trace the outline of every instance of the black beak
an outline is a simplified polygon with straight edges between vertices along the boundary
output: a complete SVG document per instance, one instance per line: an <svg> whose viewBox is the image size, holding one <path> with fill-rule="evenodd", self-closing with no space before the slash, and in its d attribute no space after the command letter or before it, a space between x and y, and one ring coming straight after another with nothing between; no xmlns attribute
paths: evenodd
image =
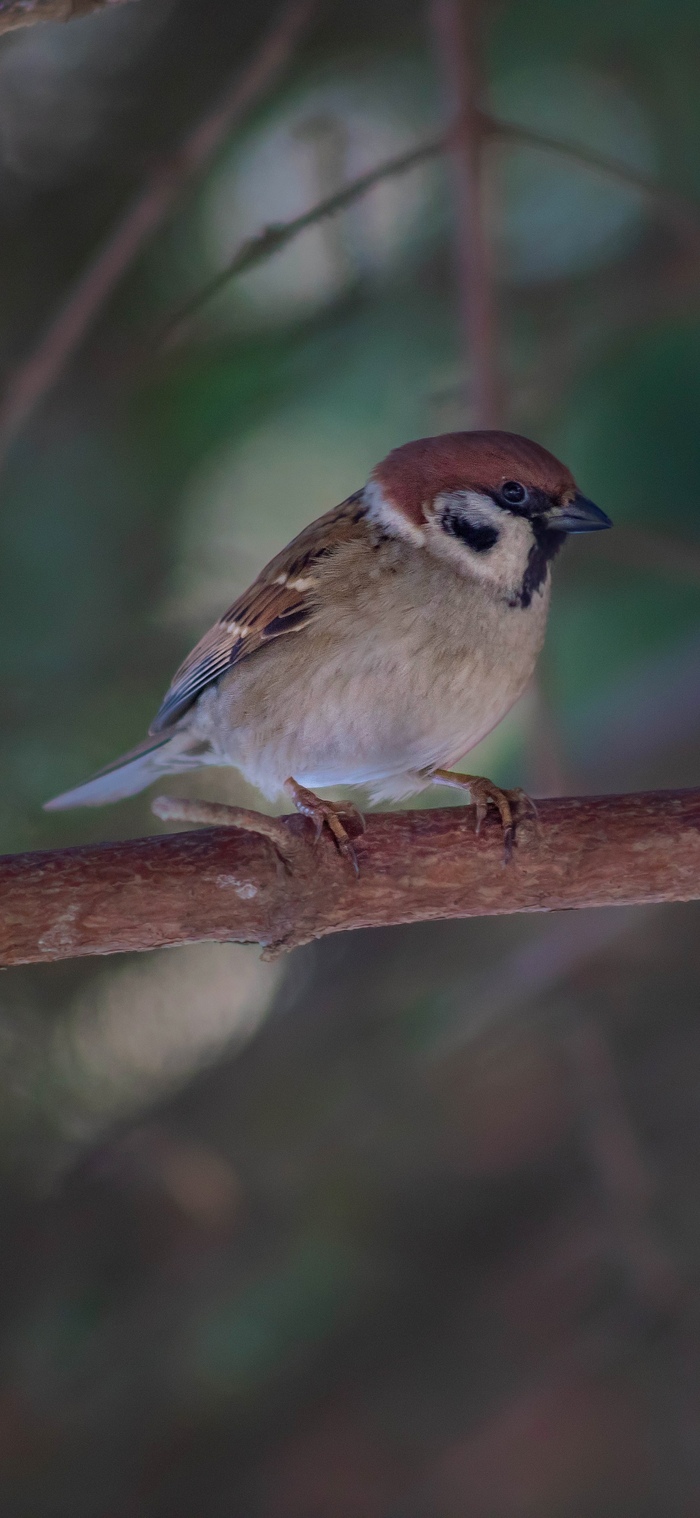
<svg viewBox="0 0 700 1518"><path fill-rule="evenodd" d="M609 528L613 525L609 517L593 503L578 492L573 500L565 506L553 506L546 514L548 526L564 533L580 533L600 530Z"/></svg>

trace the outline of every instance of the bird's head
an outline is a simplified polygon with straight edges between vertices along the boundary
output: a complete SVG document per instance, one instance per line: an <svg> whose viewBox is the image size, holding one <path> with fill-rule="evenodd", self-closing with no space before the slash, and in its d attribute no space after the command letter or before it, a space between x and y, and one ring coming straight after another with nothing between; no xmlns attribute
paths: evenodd
<svg viewBox="0 0 700 1518"><path fill-rule="evenodd" d="M448 561L468 577L487 581L510 605L526 607L547 582L550 562L568 534L610 528L610 519L579 492L571 472L543 447L521 436L499 431L477 431L445 434L408 443L392 451L374 470L365 493L370 515L380 529Z"/></svg>

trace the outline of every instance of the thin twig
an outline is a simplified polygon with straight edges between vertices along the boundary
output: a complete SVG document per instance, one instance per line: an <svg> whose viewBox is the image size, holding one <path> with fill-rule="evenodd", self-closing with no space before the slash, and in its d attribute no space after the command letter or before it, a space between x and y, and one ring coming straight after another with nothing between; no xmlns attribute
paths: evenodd
<svg viewBox="0 0 700 1518"><path fill-rule="evenodd" d="M584 303L577 303L574 315L559 319L541 343L538 358L529 364L511 396L512 420L518 429L527 432L534 414L540 419L549 410L558 408L570 382L592 372L600 362L601 350L610 351L624 334L656 328L661 324L681 319L687 322L695 319L700 301L700 264L697 236L694 243L689 238L669 256L667 251L661 265L630 271L629 264L608 273L604 286L599 285ZM450 390L444 386L439 399L449 399Z"/></svg>
<svg viewBox="0 0 700 1518"><path fill-rule="evenodd" d="M0 406L0 463L11 441L58 378L109 295L158 224L158 217L147 228L135 246L127 240L124 221L98 255L98 265L92 265L78 281L61 314L44 335L33 355L19 368L7 386L4 402ZM172 343L192 316L234 276L258 265L319 220L348 208L378 183L407 171L447 150L453 135L448 132L384 163L293 220L266 229L243 244L223 271L166 321L159 340ZM623 164L574 145L483 116L485 130L514 142L522 141L546 151L559 152L643 192L662 213L695 237L700 236L700 206L627 168ZM148 344L150 352L159 341L158 337Z"/></svg>
<svg viewBox="0 0 700 1518"><path fill-rule="evenodd" d="M680 1282L671 1256L654 1235L649 1214L653 1193L652 1182L619 1085L611 1052L602 1029L589 1019L577 1014L570 1022L563 1039L563 1048L580 1104L583 1145L594 1173L607 1219L611 1248L629 1275L633 1291L643 1305L665 1310L677 1296Z"/></svg>
<svg viewBox="0 0 700 1518"><path fill-rule="evenodd" d="M193 316L236 276L248 271L282 249L302 232L349 207L383 181L400 176L443 153L448 139L442 135L386 161L350 182L339 191L321 200L308 210L287 222L272 224L244 242L225 266L169 318L163 330L162 343L167 346L180 339Z"/></svg>
<svg viewBox="0 0 700 1518"><path fill-rule="evenodd" d="M460 321L466 362L470 376L467 394L470 417L476 427L492 427L499 421L500 401L497 373L495 301L491 259L486 228L483 189L484 116L480 110L480 90L478 25L480 8L477 0L431 0L430 14L451 114L458 123L451 134L457 241L457 268Z"/></svg>
<svg viewBox="0 0 700 1518"><path fill-rule="evenodd" d="M225 93L217 106L204 117L178 150L146 184L70 292L61 310L43 335L36 349L12 376L0 408L0 464L12 441L62 372L97 315L119 281L166 218L185 186L206 167L228 134L272 86L293 57L295 48L317 9L318 0L289 0L263 39L253 59Z"/></svg>
<svg viewBox="0 0 700 1518"><path fill-rule="evenodd" d="M350 207L380 183L402 175L446 152L455 138L453 129L383 162L372 170L352 180L338 192L318 202L308 210L286 222L272 224L243 242L225 266L165 320L160 341L167 347L183 336L192 317L235 277L259 265L285 247L304 231ZM518 142L575 159L598 174L613 178L642 192L665 216L695 236L700 236L700 205L635 172L616 160L588 152L585 148L505 123L480 112L485 134L512 142Z"/></svg>
<svg viewBox="0 0 700 1518"><path fill-rule="evenodd" d="M574 1085L579 1106L582 1144L595 1176L606 1215L606 1242L629 1272L636 1294L646 1304L665 1308L676 1293L678 1284L672 1260L653 1234L648 1215L652 1184L617 1080L612 1057L602 1029L577 1013L574 1001L573 1012L567 1007L563 1028L559 1012L554 1028ZM446 992L439 1033L425 1053L428 1064L447 1060L495 1031L498 1025L562 988L599 956L612 950L630 931L647 932L656 907L556 915L541 932L510 952L496 967L480 977L462 978Z"/></svg>
<svg viewBox="0 0 700 1518"><path fill-rule="evenodd" d="M639 909L625 908L614 913L606 911L587 911L582 914L563 914L552 918L541 932L513 950L497 965L480 977L472 977L467 983L463 976L446 992L440 1030L427 1052L428 1063L448 1058L491 1032L500 1024L550 994L572 978L584 965L613 946L640 921ZM654 908L644 907L640 920L647 922Z"/></svg>
<svg viewBox="0 0 700 1518"><path fill-rule="evenodd" d="M592 170L638 191L649 200L685 233L691 233L696 243L700 235L700 206L691 198L664 187L656 180L643 174L613 158L577 143L569 141L513 123L506 122L483 111L480 115L482 129L487 135L511 143L565 156Z"/></svg>
<svg viewBox="0 0 700 1518"><path fill-rule="evenodd" d="M526 782L528 793L535 797L542 795L565 795L571 792L572 786L565 759L564 746L555 702L552 694L547 661L542 658L531 684L526 733Z"/></svg>
<svg viewBox="0 0 700 1518"><path fill-rule="evenodd" d="M83 17L96 11L110 9L116 4L125 3L125 0L0 0L0 35L15 29L32 25L41 22L64 22Z"/></svg>

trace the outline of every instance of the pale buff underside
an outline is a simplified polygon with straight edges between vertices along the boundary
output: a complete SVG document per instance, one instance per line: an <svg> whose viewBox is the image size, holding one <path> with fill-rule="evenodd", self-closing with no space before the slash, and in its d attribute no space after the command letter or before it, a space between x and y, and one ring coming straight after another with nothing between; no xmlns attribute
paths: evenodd
<svg viewBox="0 0 700 1518"><path fill-rule="evenodd" d="M259 650L208 689L177 727L174 748L206 745L195 762L234 766L269 799L278 798L288 776L311 788L366 786L373 800L397 800L419 791L429 782L421 770L454 765L500 721L526 687L543 640L549 600L549 579L528 608L509 607L491 586L394 540L373 549L366 541L350 542L320 566L319 607L312 624ZM165 771L167 749L160 751Z"/></svg>

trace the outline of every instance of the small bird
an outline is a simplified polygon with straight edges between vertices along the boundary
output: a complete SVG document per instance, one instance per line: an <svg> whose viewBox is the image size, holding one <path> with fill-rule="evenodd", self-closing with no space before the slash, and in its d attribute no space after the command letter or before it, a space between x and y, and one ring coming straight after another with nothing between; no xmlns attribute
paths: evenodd
<svg viewBox="0 0 700 1518"><path fill-rule="evenodd" d="M579 492L571 472L543 447L523 437L496 430L450 433L405 443L376 465L366 486L314 522L277 555L196 646L177 672L144 742L85 783L46 803L47 810L102 804L135 794L160 777L208 764L234 766L271 801L287 794L315 824L317 839L327 825L342 853L357 867L352 837L365 822L352 803L321 800L316 789L350 786L367 788L373 801L404 799L435 783L468 788L476 805L478 830L491 802L500 814L508 858L512 847L515 810L524 793L503 791L484 777L454 773L453 766L496 726L527 686L544 638L550 595L551 563L568 534L609 528L611 519ZM213 807L235 826L253 827L256 813ZM159 815L186 815L186 801L168 814L168 799L161 798ZM260 818L258 831L270 833L271 819ZM203 808L192 802L193 821Z"/></svg>

